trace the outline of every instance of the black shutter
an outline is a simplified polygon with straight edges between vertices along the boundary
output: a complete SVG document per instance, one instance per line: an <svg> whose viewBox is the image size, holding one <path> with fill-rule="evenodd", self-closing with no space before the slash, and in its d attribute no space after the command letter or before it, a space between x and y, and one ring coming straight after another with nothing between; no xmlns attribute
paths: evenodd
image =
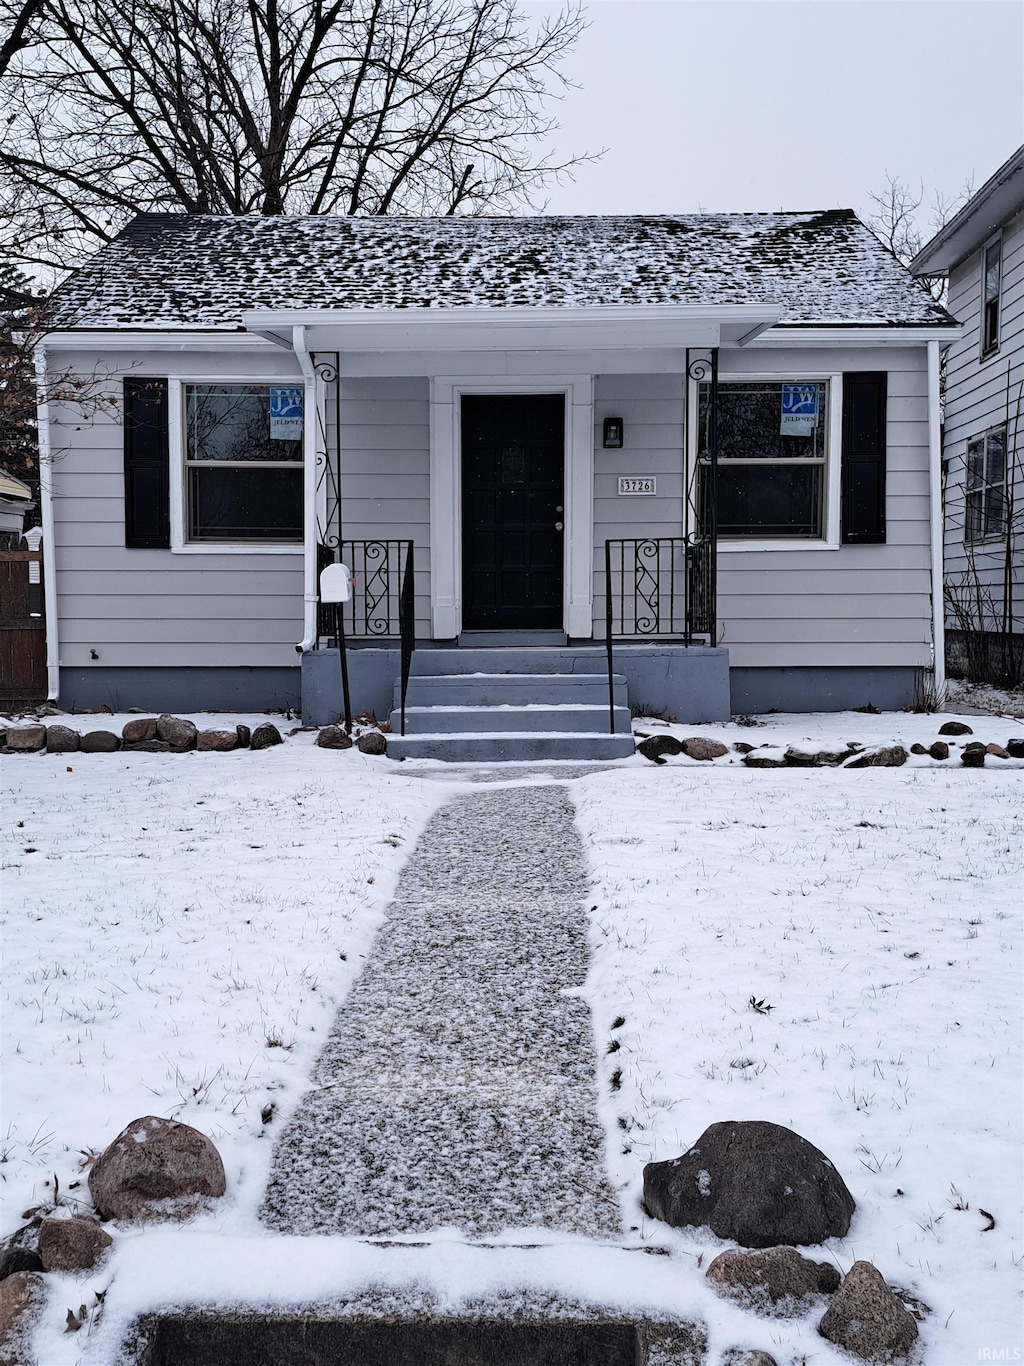
<svg viewBox="0 0 1024 1366"><path fill-rule="evenodd" d="M170 544L169 491L168 384L164 378L129 377L124 379L125 544L127 548L168 548Z"/></svg>
<svg viewBox="0 0 1024 1366"><path fill-rule="evenodd" d="M886 486L886 416L887 372L851 372L843 375L842 454L842 524L841 539L844 544L884 543L886 538L885 508Z"/></svg>

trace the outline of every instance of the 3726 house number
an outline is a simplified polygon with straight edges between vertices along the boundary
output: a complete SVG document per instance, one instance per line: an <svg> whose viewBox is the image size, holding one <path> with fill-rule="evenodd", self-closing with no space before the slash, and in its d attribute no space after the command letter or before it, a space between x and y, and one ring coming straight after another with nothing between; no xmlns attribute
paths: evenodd
<svg viewBox="0 0 1024 1366"><path fill-rule="evenodd" d="M618 495L653 495L657 494L656 477L650 476L618 476Z"/></svg>

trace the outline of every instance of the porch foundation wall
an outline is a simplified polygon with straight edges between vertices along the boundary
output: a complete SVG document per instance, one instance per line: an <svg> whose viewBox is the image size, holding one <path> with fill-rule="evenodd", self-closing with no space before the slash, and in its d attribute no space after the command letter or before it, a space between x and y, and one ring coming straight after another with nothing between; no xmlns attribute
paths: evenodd
<svg viewBox="0 0 1024 1366"><path fill-rule="evenodd" d="M119 713L137 707L152 712L240 711L249 712L296 710L300 707L301 673L300 667L138 667L60 668L58 704L65 710L92 709L104 705Z"/></svg>

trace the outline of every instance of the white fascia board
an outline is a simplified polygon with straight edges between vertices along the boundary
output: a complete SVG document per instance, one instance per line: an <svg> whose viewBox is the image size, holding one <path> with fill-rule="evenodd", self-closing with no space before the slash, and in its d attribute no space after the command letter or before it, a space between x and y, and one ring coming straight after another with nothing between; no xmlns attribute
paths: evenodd
<svg viewBox="0 0 1024 1366"><path fill-rule="evenodd" d="M179 352L193 352L197 350L240 350L271 352L276 349L273 339L241 330L213 329L166 330L116 329L56 331L47 335L45 341L48 353L57 350L80 351L149 350ZM285 344L291 349L290 337Z"/></svg>
<svg viewBox="0 0 1024 1366"><path fill-rule="evenodd" d="M804 346L815 347L899 347L923 345L936 340L941 346L949 346L964 333L964 325L905 325L881 326L869 325L819 326L791 325L773 329L755 338L748 344L750 350L771 347L799 348Z"/></svg>
<svg viewBox="0 0 1024 1366"><path fill-rule="evenodd" d="M464 308L375 310L367 309L252 311L242 315L247 328L266 337L297 325L305 327L311 343L319 349L342 351L466 350L552 350L575 346L610 349L641 348L653 346L715 346L724 341L736 341L778 321L779 308L760 305L682 305L574 307Z"/></svg>

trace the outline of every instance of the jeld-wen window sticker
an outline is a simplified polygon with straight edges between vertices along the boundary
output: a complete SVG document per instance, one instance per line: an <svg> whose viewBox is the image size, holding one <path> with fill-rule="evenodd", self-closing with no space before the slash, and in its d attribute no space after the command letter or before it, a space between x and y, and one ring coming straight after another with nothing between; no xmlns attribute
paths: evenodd
<svg viewBox="0 0 1024 1366"><path fill-rule="evenodd" d="M806 436L814 433L818 422L818 384L783 384L781 398L781 434L785 436Z"/></svg>
<svg viewBox="0 0 1024 1366"><path fill-rule="evenodd" d="M271 387L269 391L270 413L270 439L275 440L301 440L303 435L303 387Z"/></svg>

